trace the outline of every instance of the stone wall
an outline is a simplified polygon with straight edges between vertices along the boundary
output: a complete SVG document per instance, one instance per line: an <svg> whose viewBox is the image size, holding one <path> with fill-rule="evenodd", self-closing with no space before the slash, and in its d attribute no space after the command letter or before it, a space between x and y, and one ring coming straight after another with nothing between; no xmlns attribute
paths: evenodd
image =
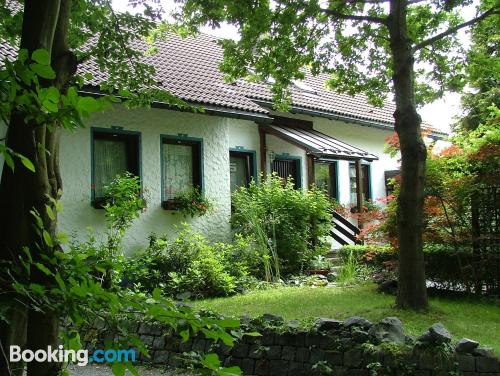
<svg viewBox="0 0 500 376"><path fill-rule="evenodd" d="M192 337L186 343L167 329L157 325L145 323L129 324L129 330L137 333L150 352L150 358L139 356L140 361L163 366L182 367L189 353L216 352L225 366L239 366L245 375L282 376L321 375L347 376L398 375L435 376L441 375L500 376L500 360L487 348L483 348L475 341L463 339L452 345L450 333L440 324L435 324L419 338L415 339L404 335L401 322L396 318L386 318L375 324L359 317L352 317L342 322L329 319L319 319L306 330L295 321L285 322L279 316L266 315L255 320L242 320L242 327L249 331L259 330L261 336L245 336L232 348L198 336ZM95 329L99 334L98 342L88 346L90 351L103 346L105 341L116 341L117 337L110 330ZM92 329L85 334L92 336Z"/></svg>

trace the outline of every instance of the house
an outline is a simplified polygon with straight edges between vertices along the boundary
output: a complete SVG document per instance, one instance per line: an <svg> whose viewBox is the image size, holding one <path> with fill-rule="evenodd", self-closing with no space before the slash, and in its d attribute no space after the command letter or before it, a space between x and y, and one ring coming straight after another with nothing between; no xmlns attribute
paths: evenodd
<svg viewBox="0 0 500 376"><path fill-rule="evenodd" d="M140 177L148 208L133 225L125 239L128 249L145 247L149 233L172 233L174 226L185 220L214 240L230 239L231 190L248 183L251 178L258 179L261 172L269 173L273 171L284 177L293 176L297 188L306 188L313 183L323 186L331 197L343 203L355 204L364 200L375 200L386 196L386 176L398 168L398 161L383 153L385 138L393 133L393 105L388 103L381 108L372 107L362 95L352 97L331 92L323 87L326 76L308 77L293 86L293 104L290 113L278 113L272 110L271 94L267 84L239 80L235 83L225 83L217 65L222 58L222 50L214 37L202 34L197 37L182 38L172 35L158 46L158 53L147 58L156 68L158 81L161 86L189 103L204 106L204 114L178 111L158 103L150 109L128 109L119 105L88 120L86 128L63 132L60 151L61 171L64 184L64 211L60 217L60 230L84 239L87 226L98 230L104 228L104 213L94 205L102 195L102 187L118 173L128 170ZM214 210L205 216L188 219L169 209L171 200L190 186L199 186L214 204ZM90 60L81 70L94 74L84 91L92 95L99 95L98 86L104 76ZM336 239L342 242L350 228L344 224L344 231L336 229ZM433 135L439 137L444 135L434 130Z"/></svg>

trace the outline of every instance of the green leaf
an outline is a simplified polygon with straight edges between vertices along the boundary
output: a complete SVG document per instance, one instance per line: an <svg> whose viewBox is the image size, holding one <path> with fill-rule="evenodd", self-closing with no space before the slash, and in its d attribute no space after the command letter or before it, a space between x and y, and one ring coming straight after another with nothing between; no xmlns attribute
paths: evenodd
<svg viewBox="0 0 500 376"><path fill-rule="evenodd" d="M134 376L140 376L138 370L134 367L132 363L128 362L126 363L126 367L130 373Z"/></svg>
<svg viewBox="0 0 500 376"><path fill-rule="evenodd" d="M39 63L32 63L34 64L30 64L30 69L39 76L46 79L55 79L56 75L54 71L50 66L38 64Z"/></svg>
<svg viewBox="0 0 500 376"><path fill-rule="evenodd" d="M237 366L232 366L234 367L223 368L222 370L218 371L218 375L221 376L241 376L242 374L242 373L241 369Z"/></svg>
<svg viewBox="0 0 500 376"><path fill-rule="evenodd" d="M124 376L125 374L126 368L124 364L122 363L115 362L112 366L112 371L114 376Z"/></svg>
<svg viewBox="0 0 500 376"><path fill-rule="evenodd" d="M66 290L66 285L59 272L55 274L55 279L58 284L59 288L64 291Z"/></svg>
<svg viewBox="0 0 500 376"><path fill-rule="evenodd" d="M50 276L54 274L46 267L43 264L39 263L35 263L35 266L41 271L48 276Z"/></svg>
<svg viewBox="0 0 500 376"><path fill-rule="evenodd" d="M45 294L45 290L43 286L39 285L40 284L31 283L29 286L31 290L35 293L39 295L43 295Z"/></svg>
<svg viewBox="0 0 500 376"><path fill-rule="evenodd" d="M182 342L186 342L189 338L189 330L182 330L179 334L181 337L182 338Z"/></svg>
<svg viewBox="0 0 500 376"><path fill-rule="evenodd" d="M46 66L50 64L50 56L47 50L43 49L38 49L33 52L32 56L32 60L39 64L44 65Z"/></svg>
<svg viewBox="0 0 500 376"><path fill-rule="evenodd" d="M59 101L60 95L59 91L56 87L52 86L46 90L46 98L52 102L54 103L58 103Z"/></svg>
<svg viewBox="0 0 500 376"><path fill-rule="evenodd" d="M235 319L224 319L219 321L218 320L218 324L222 327L229 328L238 328L240 325L240 321Z"/></svg>
<svg viewBox="0 0 500 376"><path fill-rule="evenodd" d="M206 367L212 370L216 370L221 367L220 366L220 361L218 355L213 353L212 353L205 355L201 362Z"/></svg>
<svg viewBox="0 0 500 376"><path fill-rule="evenodd" d="M63 232L60 232L56 234L56 237L59 244L64 244L68 243L69 239L68 235L67 234Z"/></svg>
<svg viewBox="0 0 500 376"><path fill-rule="evenodd" d="M47 246L52 247L53 245L53 241L49 233L44 229L43 232L42 231L44 241Z"/></svg>
<svg viewBox="0 0 500 376"><path fill-rule="evenodd" d="M46 212L48 216L51 220L55 220L56 218L54 213L52 209L49 205L46 204L45 206L46 208Z"/></svg>
<svg viewBox="0 0 500 376"><path fill-rule="evenodd" d="M5 163L6 163L8 167L10 167L13 172L15 168L15 166L14 161L11 155L7 152L5 152L4 154L3 152Z"/></svg>
<svg viewBox="0 0 500 376"><path fill-rule="evenodd" d="M35 167L31 161L27 158L19 154L17 154L17 155L21 161L22 164L29 170L33 172L35 172Z"/></svg>
<svg viewBox="0 0 500 376"><path fill-rule="evenodd" d="M79 97L78 100L77 104L77 108L78 110L90 113L99 111L100 107L98 101L91 97Z"/></svg>
<svg viewBox="0 0 500 376"><path fill-rule="evenodd" d="M76 105L78 101L78 95L77 91L75 87L69 87L67 91L67 92L66 96L71 104Z"/></svg>
<svg viewBox="0 0 500 376"><path fill-rule="evenodd" d="M161 290L159 288L155 288L152 293L152 295L153 299L158 300L162 298Z"/></svg>
<svg viewBox="0 0 500 376"><path fill-rule="evenodd" d="M72 331L71 336L68 341L68 349L76 351L80 350L82 347L80 339L80 336L78 332L73 332Z"/></svg>
<svg viewBox="0 0 500 376"><path fill-rule="evenodd" d="M256 337L262 336L262 334L257 332L250 332L242 334L245 336Z"/></svg>
<svg viewBox="0 0 500 376"><path fill-rule="evenodd" d="M223 332L223 331L219 333L219 337L223 342L225 345L229 346L233 346L234 342L234 338L226 332Z"/></svg>

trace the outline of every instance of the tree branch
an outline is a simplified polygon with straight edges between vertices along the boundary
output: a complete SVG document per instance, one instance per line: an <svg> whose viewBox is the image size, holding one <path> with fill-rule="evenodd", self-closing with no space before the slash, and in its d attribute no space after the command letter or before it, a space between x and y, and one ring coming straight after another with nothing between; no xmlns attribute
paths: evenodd
<svg viewBox="0 0 500 376"><path fill-rule="evenodd" d="M371 16L351 15L344 14L334 10L330 9L325 9L323 8L319 10L328 15L339 19L343 19L357 21L362 21L375 23L386 24L388 19L384 18Z"/></svg>
<svg viewBox="0 0 500 376"><path fill-rule="evenodd" d="M482 14L468 21L453 27L452 27L445 31L421 42L413 47L414 52L434 43L435 42L450 35L455 33L459 30L466 27L473 25L481 21L491 15L496 14L500 14L500 9L495 7L490 9Z"/></svg>

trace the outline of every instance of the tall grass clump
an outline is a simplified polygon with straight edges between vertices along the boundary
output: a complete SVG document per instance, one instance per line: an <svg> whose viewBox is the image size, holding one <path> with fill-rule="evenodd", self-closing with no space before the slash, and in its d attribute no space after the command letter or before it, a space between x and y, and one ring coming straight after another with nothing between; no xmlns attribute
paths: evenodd
<svg viewBox="0 0 500 376"><path fill-rule="evenodd" d="M342 264L337 278L337 282L342 285L349 285L353 284L357 281L359 266L358 262L352 250L345 256L347 257L342 258Z"/></svg>

